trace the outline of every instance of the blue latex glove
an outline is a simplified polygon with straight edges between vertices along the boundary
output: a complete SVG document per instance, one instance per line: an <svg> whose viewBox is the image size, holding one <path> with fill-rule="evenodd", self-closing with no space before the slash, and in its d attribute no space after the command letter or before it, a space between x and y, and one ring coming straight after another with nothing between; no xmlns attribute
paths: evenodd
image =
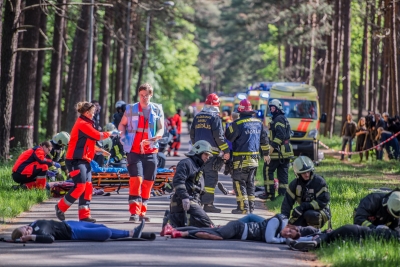
<svg viewBox="0 0 400 267"><path fill-rule="evenodd" d="M111 158L110 161L110 163L115 163L115 162L114 158Z"/></svg>
<svg viewBox="0 0 400 267"><path fill-rule="evenodd" d="M117 130L113 130L111 133L111 136L117 136L121 134L121 132Z"/></svg>
<svg viewBox="0 0 400 267"><path fill-rule="evenodd" d="M53 162L55 167L57 168L61 168L61 165L59 163L55 162Z"/></svg>
<svg viewBox="0 0 400 267"><path fill-rule="evenodd" d="M51 177L55 177L57 174L57 172L54 172L49 170L48 172L47 170L47 176L51 178Z"/></svg>

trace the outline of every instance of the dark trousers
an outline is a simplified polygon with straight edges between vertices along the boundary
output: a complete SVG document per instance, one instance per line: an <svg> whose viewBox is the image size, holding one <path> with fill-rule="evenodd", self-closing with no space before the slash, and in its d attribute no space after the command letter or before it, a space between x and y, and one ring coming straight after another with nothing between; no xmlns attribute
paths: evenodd
<svg viewBox="0 0 400 267"><path fill-rule="evenodd" d="M246 210L252 212L255 208L255 195L254 197L255 189L254 181L257 167L247 167L240 169L234 169L232 174L233 186L236 195L237 207L238 210Z"/></svg>
<svg viewBox="0 0 400 267"><path fill-rule="evenodd" d="M342 139L342 149L340 150L344 151L345 151L345 149L348 142L349 145L349 152L352 152L352 140L353 140L351 136L343 136ZM341 157L341 159L344 159L344 154L342 154ZM351 155L348 155L349 160L351 157Z"/></svg>
<svg viewBox="0 0 400 267"><path fill-rule="evenodd" d="M272 159L269 164L264 163L263 172L264 182L266 194L271 196L272 200L275 198L274 175L275 170L277 170L277 177L279 181L279 185L278 192L279 195L285 195L288 184L288 172L290 159Z"/></svg>
<svg viewBox="0 0 400 267"><path fill-rule="evenodd" d="M240 221L230 221L227 225L217 228L206 228L193 230L189 230L189 236L193 237L197 237L194 235L199 232L205 232L222 237L224 240L229 239L241 239L245 227L245 223L244 223Z"/></svg>
<svg viewBox="0 0 400 267"><path fill-rule="evenodd" d="M214 198L215 188L218 182L218 171L214 170L213 165L214 161L218 158L215 156L209 160L205 163L203 171L204 181L204 189L205 193L206 194L202 195L201 200L203 205L208 205L213 204L214 200Z"/></svg>
<svg viewBox="0 0 400 267"><path fill-rule="evenodd" d="M289 223L293 224L293 225L305 227L308 226L312 226L319 229L323 227L324 225L329 219L327 215L324 211L320 210L319 211L313 210L308 210L303 213L303 215L298 218L294 221L292 223L292 218Z"/></svg>
<svg viewBox="0 0 400 267"><path fill-rule="evenodd" d="M185 213L182 207L182 201L178 202L174 202L179 206L175 207L171 207L171 213L169 214L169 218L170 224L174 227L181 227L185 226L185 219L188 226L192 226L201 228L208 227L214 227L214 224L200 205L192 202L189 210ZM184 217L187 216L187 218Z"/></svg>

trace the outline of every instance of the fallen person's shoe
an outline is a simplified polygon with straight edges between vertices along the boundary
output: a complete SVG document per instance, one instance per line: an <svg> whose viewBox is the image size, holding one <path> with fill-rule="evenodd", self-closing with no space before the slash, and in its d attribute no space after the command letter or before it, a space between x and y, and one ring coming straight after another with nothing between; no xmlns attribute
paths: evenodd
<svg viewBox="0 0 400 267"><path fill-rule="evenodd" d="M265 193L265 188L262 186L255 186L255 192L260 192L264 191Z"/></svg>
<svg viewBox="0 0 400 267"><path fill-rule="evenodd" d="M65 216L64 212L62 212L59 208L57 203L55 206L56 214L57 218L61 221L64 221L65 220Z"/></svg>
<svg viewBox="0 0 400 267"><path fill-rule="evenodd" d="M316 249L317 245L317 242L315 241L295 241L290 243L289 246L292 250L301 251L307 251Z"/></svg>
<svg viewBox="0 0 400 267"><path fill-rule="evenodd" d="M212 205L205 204L203 209L204 209L205 212L212 213L221 213L221 209L216 208L215 206L211 204Z"/></svg>
<svg viewBox="0 0 400 267"><path fill-rule="evenodd" d="M168 222L162 229L160 233L160 237L161 236L171 235L173 231L176 231L175 228L173 228Z"/></svg>
<svg viewBox="0 0 400 267"><path fill-rule="evenodd" d="M182 232L174 229L174 231L172 231L171 236L171 238L181 238L182 236Z"/></svg>
<svg viewBox="0 0 400 267"><path fill-rule="evenodd" d="M227 190L221 182L218 182L217 185L220 191L225 195L227 195L229 193L228 188Z"/></svg>
<svg viewBox="0 0 400 267"><path fill-rule="evenodd" d="M276 199L269 194L264 194L266 193L258 195L258 198L269 201L272 201Z"/></svg>
<svg viewBox="0 0 400 267"><path fill-rule="evenodd" d="M96 223L96 219L95 219L91 217L86 217L88 218L80 219L81 222L85 222Z"/></svg>
<svg viewBox="0 0 400 267"><path fill-rule="evenodd" d="M132 238L140 238L145 225L145 220L143 219L139 225L135 228L133 230L133 234Z"/></svg>
<svg viewBox="0 0 400 267"><path fill-rule="evenodd" d="M150 222L150 217L143 215L144 216L139 216L139 221L144 220L146 221L144 222Z"/></svg>

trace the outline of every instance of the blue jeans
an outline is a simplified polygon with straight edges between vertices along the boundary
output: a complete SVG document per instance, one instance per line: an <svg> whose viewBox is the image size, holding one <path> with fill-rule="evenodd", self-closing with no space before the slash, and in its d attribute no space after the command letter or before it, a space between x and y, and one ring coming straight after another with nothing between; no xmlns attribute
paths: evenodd
<svg viewBox="0 0 400 267"><path fill-rule="evenodd" d="M351 136L343 136L342 139L342 149L340 150L344 151L345 151L345 149L348 142L349 144L349 152L352 152L352 142L353 140ZM342 154L341 157L341 159L344 159L344 154ZM351 157L351 155L348 155L349 160Z"/></svg>
<svg viewBox="0 0 400 267"><path fill-rule="evenodd" d="M238 220L244 223L255 222L261 222L265 220L266 219L260 216L255 214L249 214L245 216Z"/></svg>
<svg viewBox="0 0 400 267"><path fill-rule="evenodd" d="M104 241L110 238L113 239L129 237L129 231L109 228L102 224L97 224L88 222L78 221L65 221L70 227L72 231L72 235L71 240L81 240L100 241Z"/></svg>

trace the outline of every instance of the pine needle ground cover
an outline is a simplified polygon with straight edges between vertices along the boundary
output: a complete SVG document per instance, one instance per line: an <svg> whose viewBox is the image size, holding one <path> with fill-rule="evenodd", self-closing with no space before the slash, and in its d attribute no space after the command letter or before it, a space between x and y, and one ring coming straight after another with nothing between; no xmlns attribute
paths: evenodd
<svg viewBox="0 0 400 267"><path fill-rule="evenodd" d="M346 224L353 224L353 213L359 202L363 197L372 192L376 188L389 188L393 189L400 186L400 164L396 161L378 161L370 159L370 161L359 164L356 158L351 162L339 160L340 156L338 153L333 155L328 155L316 169L316 173L323 176L328 183L331 199L332 225L334 229ZM400 244L398 241L386 242L378 242L370 239L360 242L339 241L324 247L314 252L320 261L329 265L336 266L352 266L356 267L379 266L400 266L400 257L399 248ZM267 208L274 213L280 213L280 208L284 197L279 197L274 201L270 202L266 202ZM258 185L262 185L262 173L260 170L257 175ZM289 168L289 182L294 179L293 169Z"/></svg>

